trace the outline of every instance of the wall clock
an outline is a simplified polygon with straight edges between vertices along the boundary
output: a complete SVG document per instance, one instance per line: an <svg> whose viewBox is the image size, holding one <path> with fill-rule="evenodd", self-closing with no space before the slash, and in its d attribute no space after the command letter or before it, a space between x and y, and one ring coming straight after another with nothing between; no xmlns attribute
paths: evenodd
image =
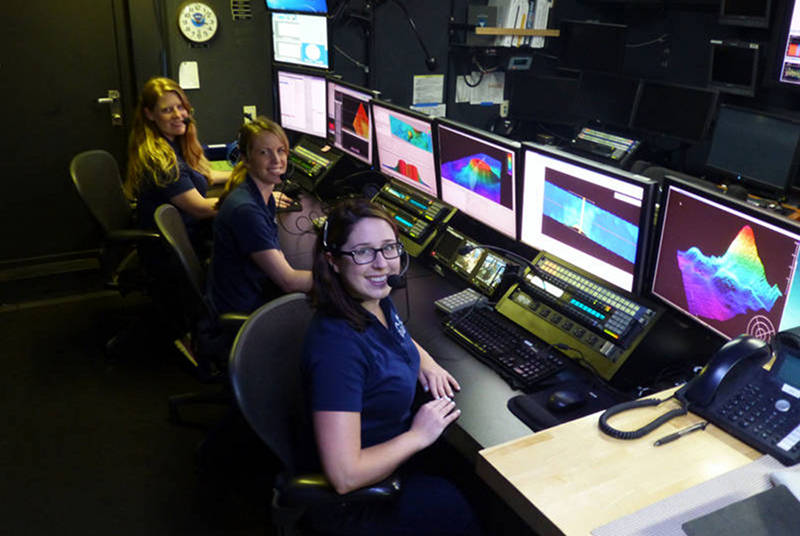
<svg viewBox="0 0 800 536"><path fill-rule="evenodd" d="M190 1L181 5L178 12L178 26L181 33L188 40L195 43L204 43L210 40L214 36L218 29L218 19L213 9L207 3L196 1Z"/></svg>

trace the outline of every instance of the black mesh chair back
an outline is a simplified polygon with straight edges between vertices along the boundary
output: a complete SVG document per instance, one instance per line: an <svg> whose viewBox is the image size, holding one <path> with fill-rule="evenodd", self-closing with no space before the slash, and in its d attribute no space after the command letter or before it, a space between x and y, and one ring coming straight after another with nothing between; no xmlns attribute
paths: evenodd
<svg viewBox="0 0 800 536"><path fill-rule="evenodd" d="M313 311L305 294L292 293L271 301L254 312L241 328L232 347L228 367L228 372L237 402L245 418L252 428L279 460L288 474L293 475L304 468L297 466L313 452L314 442L310 432L311 426L306 410L300 366L305 330L313 315Z"/></svg>
<svg viewBox="0 0 800 536"><path fill-rule="evenodd" d="M99 222L106 236L112 232L132 227L133 217L133 211L123 192L119 168L115 158L105 150L91 150L80 153L73 158L70 164L70 172L72 180L80 196L92 215Z"/></svg>
<svg viewBox="0 0 800 536"><path fill-rule="evenodd" d="M170 247L174 256L187 276L189 285L195 297L201 303L205 294L205 273L202 265L197 256L189 237L183 220L177 208L170 204L163 204L157 208L154 214L154 219L161 234Z"/></svg>

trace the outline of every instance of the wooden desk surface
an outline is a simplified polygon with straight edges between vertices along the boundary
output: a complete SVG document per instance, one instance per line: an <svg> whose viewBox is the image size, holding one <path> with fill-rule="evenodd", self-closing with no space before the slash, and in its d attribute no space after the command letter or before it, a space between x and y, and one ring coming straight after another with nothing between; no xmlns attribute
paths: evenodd
<svg viewBox="0 0 800 536"><path fill-rule="evenodd" d="M591 530L700 483L747 464L762 456L758 452L712 425L662 446L652 447L656 439L702 420L693 414L674 419L642 438L635 440L620 440L609 437L598 430L598 413L512 441L482 450L477 461L477 473L540 535L588 536ZM655 408L641 408L615 416L608 422L617 429L633 430L678 405L670 400Z"/></svg>

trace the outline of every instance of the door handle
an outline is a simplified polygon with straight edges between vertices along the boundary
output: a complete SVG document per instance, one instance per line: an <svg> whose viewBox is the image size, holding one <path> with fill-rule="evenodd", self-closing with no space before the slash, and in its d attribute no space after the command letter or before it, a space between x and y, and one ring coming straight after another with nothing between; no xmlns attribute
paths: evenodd
<svg viewBox="0 0 800 536"><path fill-rule="evenodd" d="M106 97L97 98L96 102L99 104L108 104L112 126L123 126L123 121L121 100L120 91L113 89L109 89Z"/></svg>

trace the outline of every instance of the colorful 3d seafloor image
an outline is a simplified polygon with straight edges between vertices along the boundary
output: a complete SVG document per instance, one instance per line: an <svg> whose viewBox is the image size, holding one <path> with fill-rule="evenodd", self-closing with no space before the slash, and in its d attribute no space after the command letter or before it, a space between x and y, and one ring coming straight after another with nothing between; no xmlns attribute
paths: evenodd
<svg viewBox="0 0 800 536"><path fill-rule="evenodd" d="M497 203L501 203L501 178L502 166L501 162L483 153L473 154L460 159L442 164L441 168L442 176L480 195Z"/></svg>
<svg viewBox="0 0 800 536"><path fill-rule="evenodd" d="M432 138L430 133L423 132L415 129L407 123L394 116L390 116L390 128L392 135L412 145L428 152L433 152L432 143Z"/></svg>
<svg viewBox="0 0 800 536"><path fill-rule="evenodd" d="M357 111L352 125L354 132L363 138L368 138L370 128L368 116L363 103L359 103Z"/></svg>
<svg viewBox="0 0 800 536"><path fill-rule="evenodd" d="M705 255L697 246L677 253L678 266L681 272L688 309L693 314L705 318L723 321L751 311L771 311L776 301L782 294L777 284L771 286L766 278L764 267L758 252L752 228L745 224L722 256Z"/></svg>

